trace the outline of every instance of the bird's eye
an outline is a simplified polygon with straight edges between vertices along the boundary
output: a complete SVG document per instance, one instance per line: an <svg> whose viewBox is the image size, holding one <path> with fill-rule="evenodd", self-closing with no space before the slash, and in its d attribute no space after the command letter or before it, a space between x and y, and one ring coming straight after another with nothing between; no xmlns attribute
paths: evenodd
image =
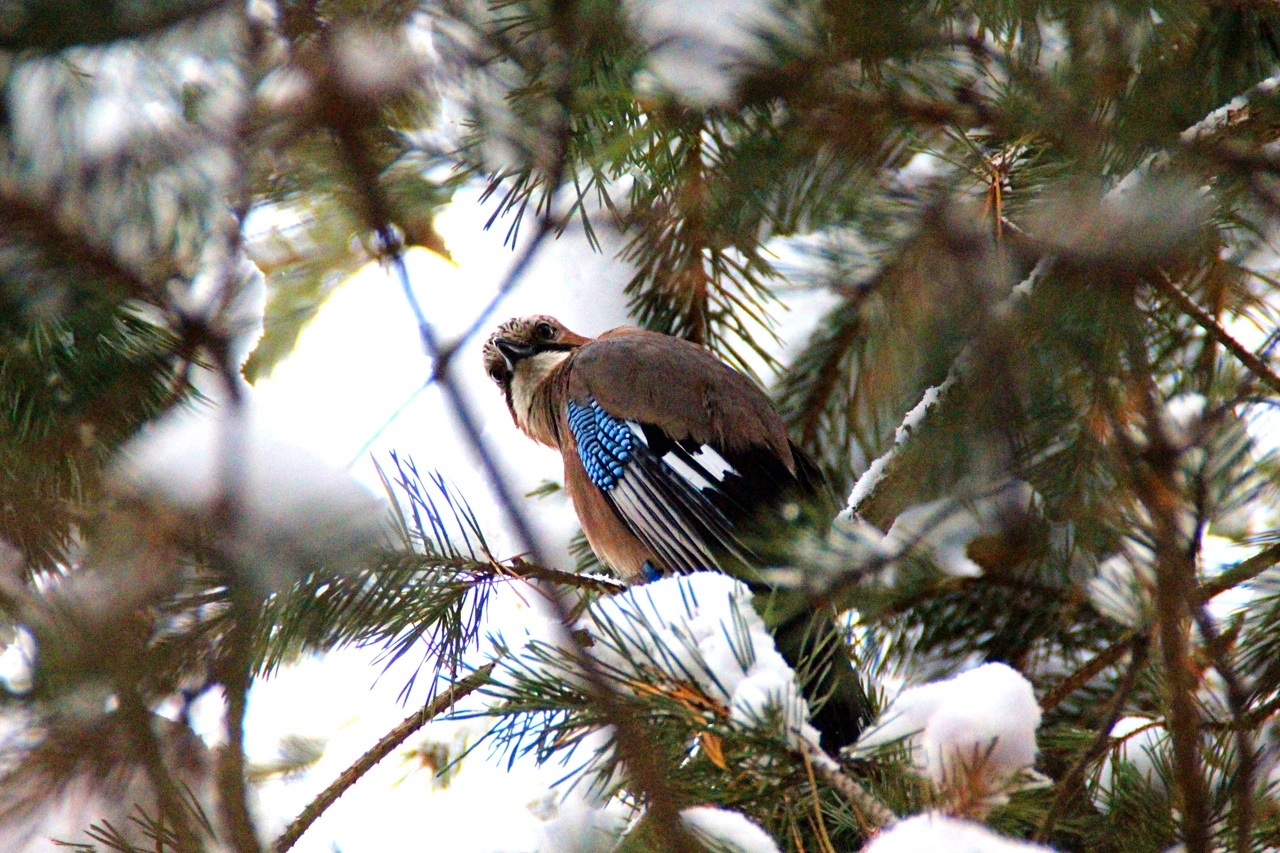
<svg viewBox="0 0 1280 853"><path fill-rule="evenodd" d="M506 372L504 365L496 364L488 369L488 374L493 381L500 384L504 381Z"/></svg>
<svg viewBox="0 0 1280 853"><path fill-rule="evenodd" d="M556 329L549 323L545 322L541 322L536 325L534 330L537 337L543 340L550 340L554 338L556 334Z"/></svg>

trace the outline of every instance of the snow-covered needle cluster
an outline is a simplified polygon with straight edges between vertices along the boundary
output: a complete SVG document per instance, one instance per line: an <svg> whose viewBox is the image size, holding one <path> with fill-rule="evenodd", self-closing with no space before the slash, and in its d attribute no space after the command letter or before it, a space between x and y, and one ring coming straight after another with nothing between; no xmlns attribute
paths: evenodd
<svg viewBox="0 0 1280 853"><path fill-rule="evenodd" d="M725 725L757 731L795 749L817 745L817 732L808 724L809 710L792 670L775 648L774 641L753 604L751 592L741 582L717 573L703 572L656 581L594 602L568 633L553 619L542 625L542 636L496 637L495 645L502 653L493 677L501 699L517 705L531 702L551 684L559 692L565 684L585 688L581 656L588 653L614 689L631 693L636 699L658 698L665 706L682 708L690 718L718 728ZM706 740L691 740L689 749L707 745Z"/></svg>

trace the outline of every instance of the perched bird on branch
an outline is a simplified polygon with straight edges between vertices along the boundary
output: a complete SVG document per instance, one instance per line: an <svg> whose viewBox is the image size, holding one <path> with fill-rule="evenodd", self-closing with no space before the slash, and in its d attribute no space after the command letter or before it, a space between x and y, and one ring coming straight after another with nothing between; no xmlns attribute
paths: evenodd
<svg viewBox="0 0 1280 853"><path fill-rule="evenodd" d="M797 593L772 589L760 580L759 569L780 558L797 530L827 524L835 507L818 467L789 439L783 421L761 389L702 347L679 338L629 327L611 330L594 339L573 333L552 317L541 315L508 320L493 333L483 350L486 371L504 393L515 424L531 438L562 452L565 486L590 545L599 558L630 583L640 583L670 573L717 570L747 582L784 658L796 669L806 657L813 675L806 688L824 749L835 750L854 741L870 716L867 701L830 611L797 606Z"/></svg>

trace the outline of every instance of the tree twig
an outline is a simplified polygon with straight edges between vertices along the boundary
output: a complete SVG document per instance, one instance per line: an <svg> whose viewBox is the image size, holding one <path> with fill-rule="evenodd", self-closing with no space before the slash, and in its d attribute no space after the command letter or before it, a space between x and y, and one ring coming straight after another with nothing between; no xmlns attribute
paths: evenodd
<svg viewBox="0 0 1280 853"><path fill-rule="evenodd" d="M888 827L897 821L897 815L863 786L843 772L838 762L819 747L806 741L802 741L806 766L810 766L817 777L834 790L849 804L862 827L872 830Z"/></svg>
<svg viewBox="0 0 1280 853"><path fill-rule="evenodd" d="M1230 710L1238 755L1236 772L1232 778L1232 785L1235 807L1236 853L1249 853L1253 849L1252 834L1254 819L1254 780L1256 769L1256 760L1248 711L1248 692L1228 657L1226 648L1211 618L1203 606L1194 608L1194 616L1214 668L1225 683L1228 706Z"/></svg>
<svg viewBox="0 0 1280 853"><path fill-rule="evenodd" d="M272 853L286 853L325 811L370 770L390 754L408 738L461 699L485 684L494 666L492 663L477 670L416 711L381 738L378 742L338 776L331 784L306 806L281 834L272 845Z"/></svg>
<svg viewBox="0 0 1280 853"><path fill-rule="evenodd" d="M260 853L261 849L248 808L246 764L244 750L244 718L247 707L247 695L251 680L250 644L252 636L250 619L256 610L247 604L242 578L231 580L232 620L226 639L229 648L219 678L226 692L225 726L227 741L219 750L216 765L216 779L219 808L231 848L236 853Z"/></svg>
<svg viewBox="0 0 1280 853"><path fill-rule="evenodd" d="M1280 377L1259 357L1241 344L1216 322L1212 316L1198 305L1171 280L1166 275L1161 274L1148 278L1152 286L1192 319L1212 338L1230 352L1251 373L1275 391L1280 393Z"/></svg>
<svg viewBox="0 0 1280 853"><path fill-rule="evenodd" d="M1181 521L1186 499L1177 468L1180 451L1162 431L1157 398L1147 359L1146 342L1135 325L1130 327L1128 351L1141 386L1138 403L1147 424L1146 447L1140 450L1112 411L1113 433L1127 459L1135 495L1151 519L1150 531L1155 559L1155 610L1165 681L1167 709L1166 720L1172 743L1173 787L1180 807L1182 834L1188 853L1208 853L1209 847L1206 785L1201 770L1200 720L1195 698L1197 679L1191 660L1190 635L1193 613L1198 606L1195 560L1185 544Z"/></svg>
<svg viewBox="0 0 1280 853"><path fill-rule="evenodd" d="M1092 744L1085 752L1081 753L1057 784L1057 794L1035 836L1035 840L1042 843L1047 841L1054 827L1077 792L1088 766L1102 756L1109 744L1112 730L1120 718L1127 700L1137 682L1137 678L1148 657L1149 643L1147 637L1136 637L1133 642L1129 664L1115 691Z"/></svg>
<svg viewBox="0 0 1280 853"><path fill-rule="evenodd" d="M1119 661L1134 643L1135 637L1130 635L1112 644L1101 651L1051 689L1040 702L1041 712L1047 712L1053 709L1069 696L1086 685L1090 681L1108 667Z"/></svg>
<svg viewBox="0 0 1280 853"><path fill-rule="evenodd" d="M1222 572L1201 584L1198 591L1199 603L1203 604L1214 597L1254 578L1280 563L1280 542L1267 547L1255 555Z"/></svg>

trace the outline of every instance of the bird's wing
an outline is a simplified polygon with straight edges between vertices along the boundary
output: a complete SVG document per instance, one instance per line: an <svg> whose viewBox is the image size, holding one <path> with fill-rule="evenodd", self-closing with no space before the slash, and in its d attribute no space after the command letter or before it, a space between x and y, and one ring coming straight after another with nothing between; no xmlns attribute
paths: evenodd
<svg viewBox="0 0 1280 853"><path fill-rule="evenodd" d="M635 331L607 337L580 348L569 365L566 418L576 454L593 485L601 491L623 524L652 551L668 572L716 569L739 575L741 568L759 564L752 539L763 509L777 508L806 489L796 475L800 457L787 438L783 423L759 388L700 348L674 338Z"/></svg>

